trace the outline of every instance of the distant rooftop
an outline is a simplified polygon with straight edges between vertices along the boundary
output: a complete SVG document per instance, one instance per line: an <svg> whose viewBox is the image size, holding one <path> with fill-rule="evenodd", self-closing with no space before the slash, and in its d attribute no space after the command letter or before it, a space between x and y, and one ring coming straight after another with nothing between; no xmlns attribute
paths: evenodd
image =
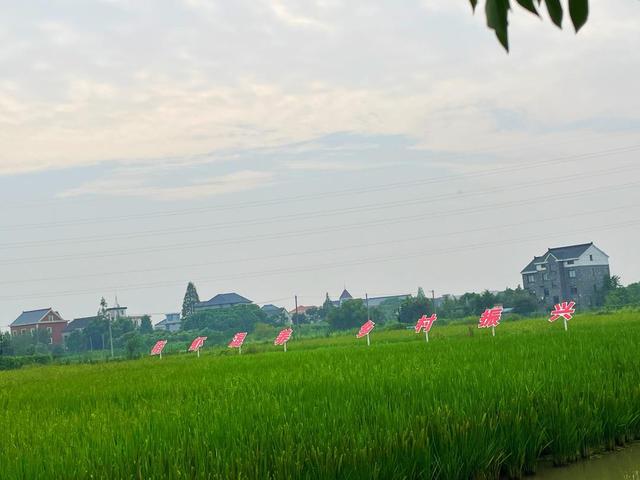
<svg viewBox="0 0 640 480"><path fill-rule="evenodd" d="M197 303L195 307L202 307L221 306L226 305L247 304L251 304L252 301L234 292L219 294L207 301Z"/></svg>
<svg viewBox="0 0 640 480"><path fill-rule="evenodd" d="M66 332L70 332L72 331L86 328L90 322L100 318L97 316L92 316L90 317L83 317L74 319L70 322L66 326L63 331Z"/></svg>
<svg viewBox="0 0 640 480"><path fill-rule="evenodd" d="M548 248L547 252L540 256L534 256L533 260L520 272L522 273L535 270L535 264L539 263L543 263L546 256L551 254L559 261L565 261L579 258L585 251L594 245L592 241L588 243L559 247Z"/></svg>
<svg viewBox="0 0 640 480"><path fill-rule="evenodd" d="M36 324L40 322L50 311L53 311L51 307L47 308L28 311L23 311L20 315L10 326L19 326Z"/></svg>
<svg viewBox="0 0 640 480"><path fill-rule="evenodd" d="M353 298L351 294L345 288L338 299L343 300L352 299Z"/></svg>
<svg viewBox="0 0 640 480"><path fill-rule="evenodd" d="M547 253L551 253L559 260L565 260L578 258L581 255L590 247L593 245L593 241L589 243L562 247L549 248Z"/></svg>

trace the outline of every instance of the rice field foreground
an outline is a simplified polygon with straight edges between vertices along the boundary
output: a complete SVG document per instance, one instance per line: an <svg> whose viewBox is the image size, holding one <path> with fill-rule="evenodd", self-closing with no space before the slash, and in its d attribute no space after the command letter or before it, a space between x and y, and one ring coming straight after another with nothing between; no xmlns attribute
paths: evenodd
<svg viewBox="0 0 640 480"><path fill-rule="evenodd" d="M568 331L544 321L503 322L493 339L488 331L475 331L471 338L466 327L434 327L429 344L410 331L373 332L371 348L352 337L291 342L287 354L273 347L273 352L237 355L170 356L139 361L92 365L36 367L0 373L0 478L71 478L225 478L436 478L453 479L514 477L533 472L540 456L550 456L558 465L575 460L595 449L608 448L640 437L640 315L629 313L609 316L576 316Z"/></svg>

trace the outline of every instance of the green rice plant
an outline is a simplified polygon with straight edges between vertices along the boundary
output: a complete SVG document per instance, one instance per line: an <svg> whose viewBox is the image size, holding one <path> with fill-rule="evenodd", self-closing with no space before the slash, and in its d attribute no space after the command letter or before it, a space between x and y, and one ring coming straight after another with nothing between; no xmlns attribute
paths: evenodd
<svg viewBox="0 0 640 480"><path fill-rule="evenodd" d="M640 315L634 311L616 315L581 315L572 320L568 333L543 319L503 322L494 338L489 331L476 331L469 337L468 325L434 326L429 343L409 330L372 331L370 347L351 334L290 341L287 354L270 342L247 342L242 355L225 348L207 348L201 356L179 353L135 361L29 367L0 373L0 478L190 479L195 478L245 479L264 478L417 478L452 479L516 477L535 472L540 457L547 456L557 464L568 463L599 449L612 448L640 437Z"/></svg>

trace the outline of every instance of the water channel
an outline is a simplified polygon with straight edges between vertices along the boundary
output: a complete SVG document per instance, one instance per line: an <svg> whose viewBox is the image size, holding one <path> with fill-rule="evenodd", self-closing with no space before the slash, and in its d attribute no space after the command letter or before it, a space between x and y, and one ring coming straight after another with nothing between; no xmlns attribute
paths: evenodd
<svg viewBox="0 0 640 480"><path fill-rule="evenodd" d="M640 480L640 443L636 443L628 447L617 451L605 453L598 455L591 459L573 464L569 466L556 468L548 466L543 468L531 479L552 480L573 480L577 479L586 480Z"/></svg>

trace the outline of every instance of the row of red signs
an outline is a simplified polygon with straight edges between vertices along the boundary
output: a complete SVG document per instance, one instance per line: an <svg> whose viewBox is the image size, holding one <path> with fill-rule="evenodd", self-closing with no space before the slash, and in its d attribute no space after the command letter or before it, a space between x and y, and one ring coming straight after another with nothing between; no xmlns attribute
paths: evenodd
<svg viewBox="0 0 640 480"><path fill-rule="evenodd" d="M274 344L279 346L283 345L289 341L293 332L293 328L286 328L281 330L274 341ZM241 348L248 333L246 332L237 332L231 341L228 345L229 348ZM188 350L190 352L198 351L203 347L204 343L207 339L207 337L199 336L192 342ZM162 352L167 343L167 340L160 340L155 344L150 353L152 355L161 355Z"/></svg>
<svg viewBox="0 0 640 480"><path fill-rule="evenodd" d="M486 309L481 315L478 324L478 328L489 328L499 326L503 311L503 306L497 306L490 309ZM548 322L553 322L561 318L570 321L575 313L575 302L563 302L555 305ZM423 332L428 333L437 319L436 313L428 317L424 315L418 320L415 326L415 333ZM360 328L356 338L361 338L368 335L376 325L373 321L369 320Z"/></svg>
<svg viewBox="0 0 640 480"><path fill-rule="evenodd" d="M486 328L498 326L500 322L503 311L503 306L497 306L490 309L486 309L481 316L478 324L478 328ZM568 302L564 301L555 305L550 315L549 322L554 322L560 318L564 318L565 321L571 320L575 312L575 301Z"/></svg>
<svg viewBox="0 0 640 480"><path fill-rule="evenodd" d="M497 306L486 310L481 314L477 328L493 328L499 325L503 311L503 306ZM575 302L563 302L555 305L548 322L553 322L561 318L570 321L575 313ZM428 317L424 315L418 320L414 328L416 333L424 332L428 333L437 319L437 315L434 314ZM274 345L281 346L287 343L290 339L293 332L293 328L285 328L279 332L274 341ZM240 332L235 334L228 346L230 348L241 348L247 336L248 332ZM368 320L361 327L356 337L361 338L369 335L375 326L375 322ZM200 336L195 339L189 348L190 352L197 351L202 348L207 338ZM160 355L167 343L167 340L161 340L156 343L151 351L151 355Z"/></svg>

